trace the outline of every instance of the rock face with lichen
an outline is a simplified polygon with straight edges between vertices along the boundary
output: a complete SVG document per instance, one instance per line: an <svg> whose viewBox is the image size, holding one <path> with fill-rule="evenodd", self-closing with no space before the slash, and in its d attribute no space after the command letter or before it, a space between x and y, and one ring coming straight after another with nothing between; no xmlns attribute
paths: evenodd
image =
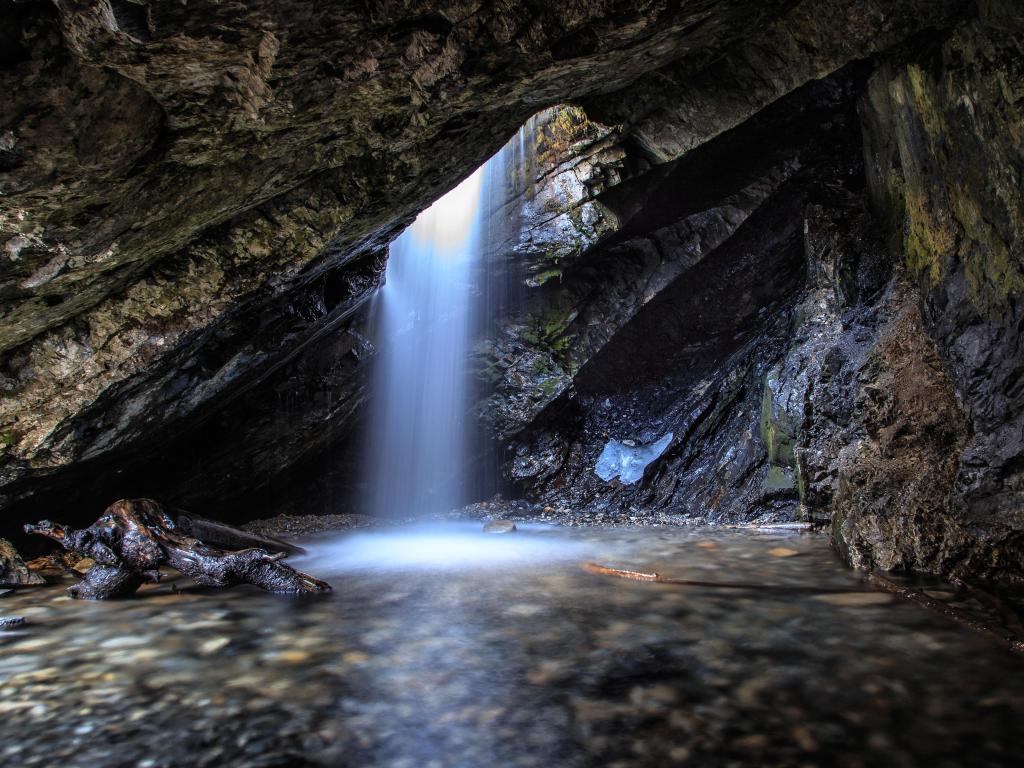
<svg viewBox="0 0 1024 768"><path fill-rule="evenodd" d="M961 450L953 451L952 506L956 529L970 543L998 554L999 567L1021 571L1024 560L1024 463L1024 392L1019 384L1024 376L1024 348L1020 334L1024 317L1024 187L1020 178L1024 160L1024 15L1014 2L983 2L980 18L962 25L920 55L896 59L874 74L862 106L868 163L868 180L875 209L886 227L893 253L902 258L923 292L924 325L939 350L970 428Z"/></svg>
<svg viewBox="0 0 1024 768"><path fill-rule="evenodd" d="M838 551L854 566L925 570L1018 583L1024 571L1018 515L1021 411L1015 382L1020 380L1019 293L1012 276L1020 267L1021 159L1019 100L1019 26L1005 8L989 6L979 19L963 22L944 35L900 49L880 59L867 81L855 86L867 192L822 168L807 195L782 217L802 220L806 277L787 303L778 287L770 290L746 345L724 346L706 331L678 353L677 324L700 328L712 311L734 313L724 327L743 337L742 297L748 289L742 277L732 278L730 296L702 299L697 269L688 266L636 315L617 326L614 312L591 325L612 337L594 354L582 349L586 364L513 442L509 471L538 500L589 520L780 519L809 518L829 523ZM681 436L636 487L601 480L595 473L597 455L608 440L627 438L646 444L668 430ZM770 260L775 225L753 235L760 266L747 266L763 283L792 268ZM710 248L710 258L731 258L743 227ZM677 253L679 246L653 231L659 256ZM707 144L735 148L742 144L727 133ZM579 339L569 336L568 349L579 350ZM691 171L689 183L704 181Z"/></svg>

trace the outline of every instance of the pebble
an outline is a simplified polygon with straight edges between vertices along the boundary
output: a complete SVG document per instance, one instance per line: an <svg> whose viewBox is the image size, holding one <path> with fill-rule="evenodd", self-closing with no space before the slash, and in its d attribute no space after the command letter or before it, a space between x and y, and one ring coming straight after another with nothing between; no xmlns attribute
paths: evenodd
<svg viewBox="0 0 1024 768"><path fill-rule="evenodd" d="M148 641L145 637L137 636L120 636L111 638L100 643L100 647L107 649L131 648L146 645Z"/></svg>
<svg viewBox="0 0 1024 768"><path fill-rule="evenodd" d="M768 550L768 554L774 557L785 558L796 556L799 552L790 548L782 547L775 547Z"/></svg>
<svg viewBox="0 0 1024 768"><path fill-rule="evenodd" d="M537 616L545 612L545 606L539 604L523 603L510 605L505 611L506 616L515 617L528 618Z"/></svg>
<svg viewBox="0 0 1024 768"><path fill-rule="evenodd" d="M204 655L209 655L214 654L226 647L230 642L230 638L226 637L215 637L200 644L199 649L200 653Z"/></svg>
<svg viewBox="0 0 1024 768"><path fill-rule="evenodd" d="M761 750L767 747L770 742L767 736L763 734L751 734L734 740L734 746L739 749L746 750Z"/></svg>
<svg viewBox="0 0 1024 768"><path fill-rule="evenodd" d="M291 664L298 664L303 663L309 660L310 654L305 652L294 650L287 650L275 655L274 660L282 663Z"/></svg>

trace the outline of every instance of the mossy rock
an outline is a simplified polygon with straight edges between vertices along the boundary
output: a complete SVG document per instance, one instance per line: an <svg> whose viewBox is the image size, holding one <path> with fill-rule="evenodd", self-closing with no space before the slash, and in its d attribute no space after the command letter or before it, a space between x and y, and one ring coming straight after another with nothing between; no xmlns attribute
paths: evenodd
<svg viewBox="0 0 1024 768"><path fill-rule="evenodd" d="M768 462L774 466L796 468L795 446L799 428L799 414L789 414L781 400L781 368L777 366L766 375L762 399L760 435L768 454Z"/></svg>

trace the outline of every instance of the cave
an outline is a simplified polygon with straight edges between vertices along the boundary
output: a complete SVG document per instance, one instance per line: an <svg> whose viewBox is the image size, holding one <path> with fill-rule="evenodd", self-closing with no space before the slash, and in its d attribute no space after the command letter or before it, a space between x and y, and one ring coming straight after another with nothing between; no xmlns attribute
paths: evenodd
<svg viewBox="0 0 1024 768"><path fill-rule="evenodd" d="M1024 14L1019 0L621 0L462 2L0 0L0 714L0 764L119 766L1017 766L1024 716Z"/></svg>

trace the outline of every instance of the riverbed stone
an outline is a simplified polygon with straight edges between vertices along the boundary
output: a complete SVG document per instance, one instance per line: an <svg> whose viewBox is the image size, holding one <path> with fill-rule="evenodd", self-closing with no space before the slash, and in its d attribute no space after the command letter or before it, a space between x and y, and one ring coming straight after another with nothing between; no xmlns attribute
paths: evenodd
<svg viewBox="0 0 1024 768"><path fill-rule="evenodd" d="M505 520L494 520L486 523L483 527L483 532L488 533L496 534L511 533L516 531L517 527L513 521Z"/></svg>

